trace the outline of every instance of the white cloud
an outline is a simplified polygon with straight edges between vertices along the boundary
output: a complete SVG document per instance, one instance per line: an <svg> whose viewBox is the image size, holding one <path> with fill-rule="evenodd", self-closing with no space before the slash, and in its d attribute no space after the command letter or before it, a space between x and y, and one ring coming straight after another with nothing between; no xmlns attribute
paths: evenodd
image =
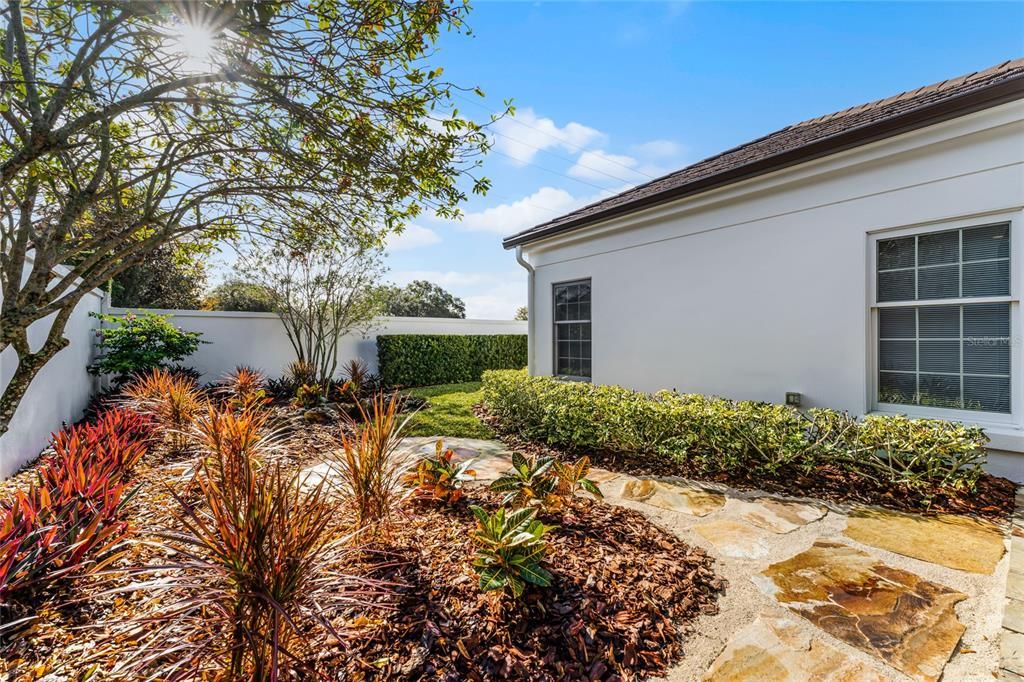
<svg viewBox="0 0 1024 682"><path fill-rule="evenodd" d="M388 252L411 250L439 243L443 240L434 230L414 224L408 224L400 234L392 234L388 236L386 246Z"/></svg>
<svg viewBox="0 0 1024 682"><path fill-rule="evenodd" d="M524 270L518 269L504 272L439 271L423 270L396 271L389 274L388 279L399 285L404 285L414 280L426 280L439 285L462 299L466 303L467 318L486 319L512 319L518 307L526 304L526 274Z"/></svg>
<svg viewBox="0 0 1024 682"><path fill-rule="evenodd" d="M626 155L612 154L602 150L581 152L575 164L567 171L571 176L588 179L606 181L610 179L632 182L639 182L645 179L644 175L634 170L638 163L637 159Z"/></svg>
<svg viewBox="0 0 1024 682"><path fill-rule="evenodd" d="M683 146L676 142L662 139L663 140L655 140L631 146L631 150L639 156L652 159L663 158L671 158L681 156L685 150Z"/></svg>
<svg viewBox="0 0 1024 682"><path fill-rule="evenodd" d="M491 129L494 134L494 149L509 156L518 165L525 165L531 162L537 153L545 149L559 148L572 153L604 140L606 136L598 130L576 122L570 122L560 128L551 118L539 117L530 107L516 110L515 116L503 118L494 123Z"/></svg>
<svg viewBox="0 0 1024 682"><path fill-rule="evenodd" d="M509 235L560 216L582 206L622 191L631 185L613 188L588 196L575 196L566 190L547 186L541 188L532 194L511 203L505 203L478 211L467 211L458 225L464 229L489 232L504 235Z"/></svg>

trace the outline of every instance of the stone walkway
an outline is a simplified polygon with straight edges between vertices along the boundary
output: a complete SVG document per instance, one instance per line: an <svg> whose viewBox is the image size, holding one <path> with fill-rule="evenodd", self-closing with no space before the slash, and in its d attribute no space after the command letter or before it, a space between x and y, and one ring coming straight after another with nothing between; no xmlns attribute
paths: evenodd
<svg viewBox="0 0 1024 682"><path fill-rule="evenodd" d="M607 502L636 509L688 543L705 548L716 560L716 571L730 582L716 615L700 618L688 638L684 660L666 676L671 681L703 680L903 680L1024 680L1024 517L1014 531L1013 544L1022 546L1011 574L1007 532L993 524L957 516L924 517L873 508L844 506L810 499L793 499L674 478L641 478L595 469L590 476L599 483ZM473 457L479 482L491 481L511 466L510 453L500 442L469 439L446 439L460 459ZM434 451L435 438L406 439L402 449L410 456Z"/></svg>

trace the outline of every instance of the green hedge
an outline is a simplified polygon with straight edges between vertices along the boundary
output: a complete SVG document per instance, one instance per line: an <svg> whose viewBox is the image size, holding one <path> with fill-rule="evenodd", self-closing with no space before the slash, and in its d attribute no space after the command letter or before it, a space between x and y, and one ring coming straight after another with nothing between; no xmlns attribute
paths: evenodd
<svg viewBox="0 0 1024 682"><path fill-rule="evenodd" d="M479 381L483 372L492 369L519 369L527 365L527 335L384 335L377 338L379 372L386 385L408 387Z"/></svg>
<svg viewBox="0 0 1024 682"><path fill-rule="evenodd" d="M971 488L982 472L987 438L981 428L938 420L911 419L901 416L868 416L862 422L835 410L813 409L807 413L782 405L662 391L652 395L617 387L528 376L524 371L488 371L483 374L483 402L488 411L499 419L501 429L556 446L638 453L687 460L704 472L745 471L754 475L773 476L796 469L807 473L822 465L838 466L878 481L921 487Z"/></svg>

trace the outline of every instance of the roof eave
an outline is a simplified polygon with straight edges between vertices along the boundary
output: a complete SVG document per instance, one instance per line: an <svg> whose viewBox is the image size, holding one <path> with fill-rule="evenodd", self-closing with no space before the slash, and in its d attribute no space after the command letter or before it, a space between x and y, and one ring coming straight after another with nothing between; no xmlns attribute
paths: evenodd
<svg viewBox="0 0 1024 682"><path fill-rule="evenodd" d="M767 157L732 169L589 215L547 227L540 227L503 239L503 248L508 249L586 227L592 224L654 206L687 197L870 143L989 108L1024 97L1024 76L1017 76L977 90L874 123L848 130L798 148Z"/></svg>

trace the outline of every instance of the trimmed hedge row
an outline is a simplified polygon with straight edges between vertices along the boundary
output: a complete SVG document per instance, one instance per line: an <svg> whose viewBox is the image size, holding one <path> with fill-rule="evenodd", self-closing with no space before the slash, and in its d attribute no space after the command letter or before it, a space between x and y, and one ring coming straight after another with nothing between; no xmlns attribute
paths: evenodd
<svg viewBox="0 0 1024 682"><path fill-rule="evenodd" d="M824 464L842 467L877 481L901 484L913 487L972 488L981 474L988 440L981 428L939 420L911 419L901 416L869 416L861 421L835 410L813 409L807 413L782 405L662 391L652 395L617 387L565 381L547 377L531 377L522 371L488 371L483 374L484 407L500 421L501 428L554 446L638 453L687 460L706 472L747 471L755 475L775 476L792 467L807 473Z"/></svg>
<svg viewBox="0 0 1024 682"><path fill-rule="evenodd" d="M527 365L527 335L435 335L384 335L377 338L379 374L386 385L407 387L479 381L483 372L492 369L519 369Z"/></svg>

